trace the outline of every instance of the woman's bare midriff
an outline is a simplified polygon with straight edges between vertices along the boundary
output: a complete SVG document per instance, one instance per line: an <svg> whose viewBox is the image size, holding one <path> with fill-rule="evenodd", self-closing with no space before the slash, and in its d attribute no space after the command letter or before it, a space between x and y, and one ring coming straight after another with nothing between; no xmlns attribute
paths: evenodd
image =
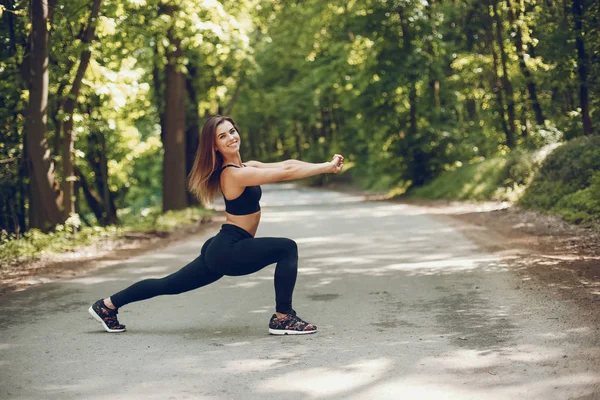
<svg viewBox="0 0 600 400"><path fill-rule="evenodd" d="M260 210L252 214L246 215L233 215L226 212L226 224L232 224L237 226L243 229L249 233L254 237L258 228L259 223L261 215L261 211Z"/></svg>

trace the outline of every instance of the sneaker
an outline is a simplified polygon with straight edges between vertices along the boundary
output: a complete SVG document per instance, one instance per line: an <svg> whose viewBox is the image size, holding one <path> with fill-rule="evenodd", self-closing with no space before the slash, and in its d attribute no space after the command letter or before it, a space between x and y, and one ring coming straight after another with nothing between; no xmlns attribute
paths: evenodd
<svg viewBox="0 0 600 400"><path fill-rule="evenodd" d="M92 317L102 324L105 330L110 333L121 332L125 331L126 326L120 324L117 318L118 310L113 310L105 306L104 302L102 299L95 302L88 310Z"/></svg>
<svg viewBox="0 0 600 400"><path fill-rule="evenodd" d="M311 334L317 332L317 327L314 325L304 321L296 315L296 311L292 310L293 311L284 318L279 319L275 313L271 318L269 324L269 333L275 335L292 335Z"/></svg>

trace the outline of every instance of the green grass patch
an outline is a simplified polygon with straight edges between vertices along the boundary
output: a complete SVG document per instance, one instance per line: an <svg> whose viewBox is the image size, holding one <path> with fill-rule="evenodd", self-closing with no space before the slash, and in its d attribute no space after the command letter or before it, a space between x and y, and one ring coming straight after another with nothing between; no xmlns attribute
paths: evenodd
<svg viewBox="0 0 600 400"><path fill-rule="evenodd" d="M79 224L77 219L69 221L64 225L58 225L54 232L44 233L37 229L30 230L17 239L12 235L0 231L0 263L40 258L44 254L69 252L81 247L87 246L102 240L121 238L124 234L132 232L144 232L165 231L170 232L183 226L197 223L201 220L214 214L213 211L198 207L191 207L186 209L162 213L159 207L153 207L142 210L139 214L131 214L127 209L118 211L122 224L118 226L97 227L81 227L75 234L73 227Z"/></svg>
<svg viewBox="0 0 600 400"><path fill-rule="evenodd" d="M515 151L508 155L496 157L460 166L454 170L446 171L422 187L407 189L405 196L414 198L480 201L488 200L507 201L515 201L521 195L532 178L535 171L539 167L543 152L533 153L521 151Z"/></svg>
<svg viewBox="0 0 600 400"><path fill-rule="evenodd" d="M464 165L452 171L448 171L442 174L432 181L424 186L410 190L406 193L411 197L433 199L472 200L481 200L493 198L501 180L502 171L507 163L506 159L500 158L492 158L479 163Z"/></svg>
<svg viewBox="0 0 600 400"><path fill-rule="evenodd" d="M523 207L535 209L559 215L569 222L587 225L591 225L600 222L600 136L583 137L570 141L554 151L545 161L519 202Z"/></svg>

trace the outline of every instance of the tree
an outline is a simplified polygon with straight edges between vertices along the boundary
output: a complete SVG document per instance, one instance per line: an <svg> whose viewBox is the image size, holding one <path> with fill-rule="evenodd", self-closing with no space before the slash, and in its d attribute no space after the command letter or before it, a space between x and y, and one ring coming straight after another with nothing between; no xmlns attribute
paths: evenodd
<svg viewBox="0 0 600 400"><path fill-rule="evenodd" d="M63 125L63 147L62 151L63 163L63 209L66 219L71 213L75 213L74 202L74 182L76 178L73 171L73 152L74 148L73 127L73 116L76 106L83 79L91 58L91 43L94 37L102 0L93 0L89 18L82 37L82 41L84 48L81 53L78 67L70 90L67 96L63 101L64 106L58 109L62 108L65 117L65 121ZM59 130L56 135L61 135Z"/></svg>
<svg viewBox="0 0 600 400"><path fill-rule="evenodd" d="M516 11L513 2L515 0L507 0L507 7L509 19L514 29L515 48L519 59L519 66L525 78L528 92L529 92L531 106L534 113L537 124L542 125L544 124L544 118L540 104L538 99L536 86L530 71L525 62L525 45L523 42L523 36L521 27L522 21L520 21L520 12Z"/></svg>
<svg viewBox="0 0 600 400"><path fill-rule="evenodd" d="M181 39L177 37L175 30L175 19L167 31L168 45L166 52L167 63L165 69L166 84L165 97L165 131L163 137L164 154L163 163L163 211L180 209L187 207L187 201L185 185L186 160L185 108L185 76L182 71L182 63L183 51L181 47ZM169 5L164 7L166 15L173 16L177 8Z"/></svg>
<svg viewBox="0 0 600 400"><path fill-rule="evenodd" d="M58 190L54 167L46 141L47 121L48 89L48 35L47 26L49 22L48 6L54 7L54 2L41 0L31 0L31 32L29 44L30 52L26 62L29 67L28 84L30 95L25 126L25 135L27 147L27 153L30 163L31 178L30 207L30 226L34 228L49 229L64 221L59 205L62 199Z"/></svg>
<svg viewBox="0 0 600 400"><path fill-rule="evenodd" d="M585 49L584 35L585 33L583 26L584 15L583 0L573 0L572 7L572 11L574 19L577 54L577 68L579 84L579 95L584 134L589 135L593 134L592 122L590 117L590 113L587 76L587 55Z"/></svg>
<svg viewBox="0 0 600 400"><path fill-rule="evenodd" d="M515 123L515 107L514 96L511 82L508 75L508 61L507 54L504 47L504 41L502 32L503 27L496 0L491 0L491 11L495 22L496 38L496 44L498 45L502 70L502 87L505 91L507 106L508 129L506 139L506 145L513 150L516 144L515 139L516 128Z"/></svg>

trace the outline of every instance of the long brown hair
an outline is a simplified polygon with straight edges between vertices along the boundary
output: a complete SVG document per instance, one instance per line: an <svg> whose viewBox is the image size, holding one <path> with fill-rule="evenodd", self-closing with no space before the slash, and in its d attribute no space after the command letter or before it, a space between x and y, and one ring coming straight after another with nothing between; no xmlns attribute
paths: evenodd
<svg viewBox="0 0 600 400"><path fill-rule="evenodd" d="M197 150L192 168L188 176L188 182L187 184L189 191L197 197L203 205L207 206L212 203L213 199L220 192L220 173L223 162L223 157L215 148L216 129L222 122L229 121L239 134L239 130L233 119L226 116L216 115L209 118L205 123L202 130L200 138L200 142Z"/></svg>

